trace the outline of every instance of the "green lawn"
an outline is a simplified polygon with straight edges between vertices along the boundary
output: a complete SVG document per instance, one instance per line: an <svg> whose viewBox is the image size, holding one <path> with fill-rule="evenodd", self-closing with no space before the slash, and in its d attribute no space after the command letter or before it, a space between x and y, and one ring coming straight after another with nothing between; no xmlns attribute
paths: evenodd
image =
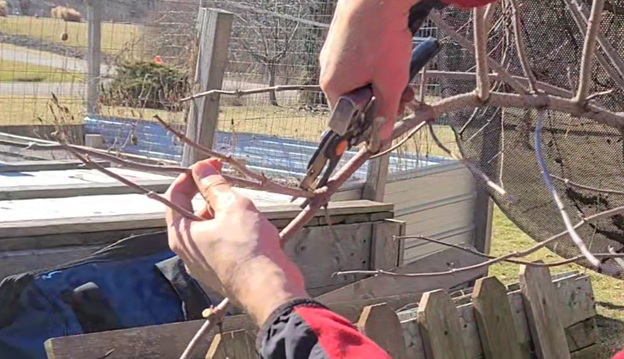
<svg viewBox="0 0 624 359"><path fill-rule="evenodd" d="M24 35L39 40L59 44L70 47L76 47L86 49L87 45L87 24L84 20L80 23L70 22L66 22L60 19L46 18L38 18L22 16L0 18L0 32L7 34L20 35ZM126 48L135 47L141 43L141 29L139 26L130 24L119 24L104 22L102 25L102 39L101 41L102 51L109 54L116 54L121 50ZM68 37L64 42L61 37L63 33L67 33ZM83 14L83 19L86 15L87 14Z"/></svg>
<svg viewBox="0 0 624 359"><path fill-rule="evenodd" d="M2 60L0 57L0 82L84 82L84 75L76 72L70 72L57 68L32 64L24 62L16 61Z"/></svg>
<svg viewBox="0 0 624 359"><path fill-rule="evenodd" d="M598 322L600 337L603 343L603 350L601 358L611 358L614 350L618 351L624 348L624 281L619 280L590 271L578 265L567 265L551 269L551 273L574 271L585 272L591 277L599 317ZM500 210L496 207L493 222L493 236L491 250L491 254L498 256L528 248L535 244L533 240L517 228ZM490 275L494 275L507 284L517 282L519 266L514 264L504 263L495 265L490 268ZM528 260L536 260L541 259L548 263L561 258L546 249L543 249L526 258Z"/></svg>

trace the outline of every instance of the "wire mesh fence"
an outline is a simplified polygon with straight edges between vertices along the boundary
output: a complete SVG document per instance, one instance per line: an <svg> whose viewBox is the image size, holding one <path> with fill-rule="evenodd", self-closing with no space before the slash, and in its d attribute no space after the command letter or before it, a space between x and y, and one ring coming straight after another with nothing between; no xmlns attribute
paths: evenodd
<svg viewBox="0 0 624 359"><path fill-rule="evenodd" d="M490 194L506 215L535 240L542 241L565 230L564 224L547 188L536 158L536 135L537 113L533 111L486 107L480 110L466 110L447 114L445 118L458 136L458 142L465 158L477 164L491 178L516 199L511 202L490 189ZM610 190L621 188L624 165L622 134L616 129L598 124L591 120L551 111L546 114L540 141L552 182L562 198L569 216L574 223L589 216L624 204L624 193ZM520 33L525 40L530 63L537 80L554 85L570 92L569 99L577 87L584 36L571 16L564 1L535 2L520 1ZM514 75L524 76L517 52L510 6L503 6L504 12L492 26L488 50L490 55ZM621 215L617 215L597 222L578 232L593 253L607 253L610 245L616 252L624 248L624 227ZM599 64L595 63L592 69L592 93L613 90L609 95L597 100L611 111L622 111L622 91ZM473 55L460 50L459 45L440 34L446 41L440 63L441 71L474 72L475 64ZM607 10L602 22L602 31L622 56L622 16ZM468 38L472 38L472 24L469 13L446 10L443 15L444 19ZM474 81L441 79L441 96L446 97L469 91L474 87ZM569 258L579 254L578 248L568 239L549 246L556 254ZM605 272L616 272L617 264L608 259ZM502 84L494 84L497 91L508 91Z"/></svg>

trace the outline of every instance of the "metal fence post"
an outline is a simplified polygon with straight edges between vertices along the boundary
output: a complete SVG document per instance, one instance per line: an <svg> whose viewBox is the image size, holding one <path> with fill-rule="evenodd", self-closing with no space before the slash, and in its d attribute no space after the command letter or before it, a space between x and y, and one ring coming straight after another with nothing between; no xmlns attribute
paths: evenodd
<svg viewBox="0 0 624 359"><path fill-rule="evenodd" d="M102 5L99 0L88 0L87 5L88 37L88 46L87 65L88 69L87 82L87 102L86 111L88 115L93 115L97 114L97 108L99 96L101 59L101 15Z"/></svg>
<svg viewBox="0 0 624 359"><path fill-rule="evenodd" d="M195 82L194 91L202 92L222 88L224 75L228 57L228 50L232 27L233 14L222 10L212 9L201 9L199 16L201 23L199 35L198 57L195 75ZM220 96L217 94L196 99L192 102L186 134L189 138L207 147L212 148L217 126L219 111L219 100ZM182 165L189 166L198 161L206 158L206 155L185 144L183 152Z"/></svg>

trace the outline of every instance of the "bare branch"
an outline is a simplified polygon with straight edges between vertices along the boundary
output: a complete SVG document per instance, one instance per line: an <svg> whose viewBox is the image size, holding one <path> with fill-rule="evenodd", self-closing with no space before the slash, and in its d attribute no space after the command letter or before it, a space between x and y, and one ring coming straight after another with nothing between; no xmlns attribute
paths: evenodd
<svg viewBox="0 0 624 359"><path fill-rule="evenodd" d="M526 51L526 46L524 41L524 37L522 36L520 27L521 27L518 11L519 11L518 5L516 0L509 0L511 5L512 11L512 16L514 32L514 35L516 39L516 47L519 59L524 73L528 80L530 88L532 93L537 93L537 87L536 85L537 81L530 66Z"/></svg>
<svg viewBox="0 0 624 359"><path fill-rule="evenodd" d="M445 152L454 159L466 166L470 170L473 175L480 177L486 184L489 187L502 196L508 201L513 202L513 198L501 187L494 182L482 171L475 165L470 162L463 159L457 156L453 153L440 141L435 132L432 125L429 123L429 132L437 146Z"/></svg>
<svg viewBox="0 0 624 359"><path fill-rule="evenodd" d="M477 67L476 71L477 75L476 93L480 100L485 101L488 99L490 90L490 83L488 74L489 72L487 61L487 44L488 40L484 13L485 11L483 7L476 7L473 11L474 34L475 44L475 55Z"/></svg>
<svg viewBox="0 0 624 359"><path fill-rule="evenodd" d="M382 274L396 276L419 277L430 277L451 275L480 268L486 267L515 258L522 258L530 255L550 244L565 237L570 233L566 230L545 240L523 251L507 254L503 256L489 260L479 264L460 268L453 269L448 271L431 273L399 274L382 271L352 271L335 273L335 275L361 274L370 275ZM573 227L577 229L585 224L597 221L603 218L614 216L614 215L624 213L624 205L610 210L593 215L584 219ZM544 264L548 266L556 266L579 261L586 258L584 256L579 256L549 265ZM599 258L612 258L614 254L596 254L595 256Z"/></svg>
<svg viewBox="0 0 624 359"><path fill-rule="evenodd" d="M262 183L267 180L265 176L260 174L257 174L251 171L244 165L229 155L225 155L201 145L198 144L187 137L179 131L176 130L164 121L157 115L153 116L153 118L158 121L161 126L166 130L172 133L182 142L206 154L207 155L218 159L229 164L244 175Z"/></svg>
<svg viewBox="0 0 624 359"><path fill-rule="evenodd" d="M596 46L597 36L599 32L604 6L604 0L594 0L592 6L590 17L588 24L582 56L579 84L575 101L580 104L585 102L590 90L591 74L591 70L593 63L594 56L596 52Z"/></svg>
<svg viewBox="0 0 624 359"><path fill-rule="evenodd" d="M597 188L584 185L573 182L566 178L561 178L557 176L551 174L550 177L554 179L564 183L569 186L592 191L600 193L609 194L620 195L624 195L624 191L619 191L608 189Z"/></svg>
<svg viewBox="0 0 624 359"><path fill-rule="evenodd" d="M467 50L475 54L475 46L467 39L458 33L435 12L431 12L429 16L443 32ZM511 87L517 92L521 94L529 94L529 92L509 74L507 70L490 57L486 57L488 65L497 72L500 79Z"/></svg>
<svg viewBox="0 0 624 359"><path fill-rule="evenodd" d="M593 100L593 99L604 96L609 95L615 92L615 89L610 89L608 90L607 90L595 93L587 97L587 101Z"/></svg>
<svg viewBox="0 0 624 359"><path fill-rule="evenodd" d="M486 28L486 32L489 33L491 26L492 19L496 10L495 3L490 3L486 8L484 15L485 22Z"/></svg>
<svg viewBox="0 0 624 359"><path fill-rule="evenodd" d="M407 135L396 144L384 151L376 154L370 157L372 158L369 159L374 159L388 154L394 151L399 148L403 145L418 132L428 123L426 122L422 122L411 130Z"/></svg>
<svg viewBox="0 0 624 359"><path fill-rule="evenodd" d="M549 192L550 192L571 238L576 245L589 262L597 268L600 268L600 262L587 248L585 244L575 230L565 209L565 207L550 179L550 175L541 150L541 131L543 124L544 111L538 111L538 117L535 132L535 150L537 159L545 182Z"/></svg>
<svg viewBox="0 0 624 359"><path fill-rule="evenodd" d="M614 76L615 74L610 73L609 75L616 81L624 79L624 61L617 51L600 31L597 35L597 40L601 48L613 65L619 76ZM577 25L582 33L585 33L588 21L586 14L586 5L576 0L564 0L566 5ZM597 51L596 54L603 67L609 72L611 68L601 52ZM618 83L621 88L623 86ZM600 61L602 59L605 61Z"/></svg>
<svg viewBox="0 0 624 359"><path fill-rule="evenodd" d="M229 305L229 299L225 298L218 304L216 308L212 308L207 311L207 316L205 311L206 320L200 329L195 335L190 342L181 356L180 359L189 359L195 349L199 343L212 329L217 323L221 321L223 317L226 313Z"/></svg>
<svg viewBox="0 0 624 359"><path fill-rule="evenodd" d="M86 165L95 169L105 174L110 177L115 179L127 186L135 189L144 194L149 198L159 202L177 212L186 218L198 221L203 221L203 219L172 202L171 202L164 197L144 187L124 178L124 177L117 174L90 160L84 156L77 150L69 146L61 144L64 148L66 150L71 153Z"/></svg>
<svg viewBox="0 0 624 359"><path fill-rule="evenodd" d="M170 166L145 164L123 159L107 153L83 147L71 145L45 145L32 143L28 146L27 149L38 150L49 150L60 149L67 150L68 146L82 154L87 154L90 156L105 159L115 163L125 168L151 172L173 174L190 173L191 169L179 166ZM295 197L312 198L315 194L311 192L295 188L286 187L270 181L263 183L248 180L222 173L222 177L233 186L256 189L257 190Z"/></svg>
<svg viewBox="0 0 624 359"><path fill-rule="evenodd" d="M222 95L237 96L237 97L249 95L273 92L292 91L303 91L316 92L321 91L320 86L316 85L281 85L277 86L257 89L243 90L235 90L231 91L221 90L211 90L204 92L198 93L188 97L181 99L180 102L186 102L191 100L216 94Z"/></svg>

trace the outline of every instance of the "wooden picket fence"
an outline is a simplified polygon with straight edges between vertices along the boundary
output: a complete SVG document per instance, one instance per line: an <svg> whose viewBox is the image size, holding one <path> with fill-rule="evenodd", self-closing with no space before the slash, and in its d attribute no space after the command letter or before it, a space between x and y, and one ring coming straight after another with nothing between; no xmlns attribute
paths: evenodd
<svg viewBox="0 0 624 359"><path fill-rule="evenodd" d="M595 319L596 314L590 278L586 275L575 273L551 276L547 267L521 266L518 283L506 286L493 276L478 280L474 288L450 294L440 290L425 293L419 302L403 308L397 313L384 303L365 307L355 325L357 329L379 344L395 359L450 359L489 358L522 359L526 358L563 359L586 359L598 357L599 344ZM243 330L237 330L216 335L205 358L213 359L244 359L257 358L254 333Z"/></svg>

